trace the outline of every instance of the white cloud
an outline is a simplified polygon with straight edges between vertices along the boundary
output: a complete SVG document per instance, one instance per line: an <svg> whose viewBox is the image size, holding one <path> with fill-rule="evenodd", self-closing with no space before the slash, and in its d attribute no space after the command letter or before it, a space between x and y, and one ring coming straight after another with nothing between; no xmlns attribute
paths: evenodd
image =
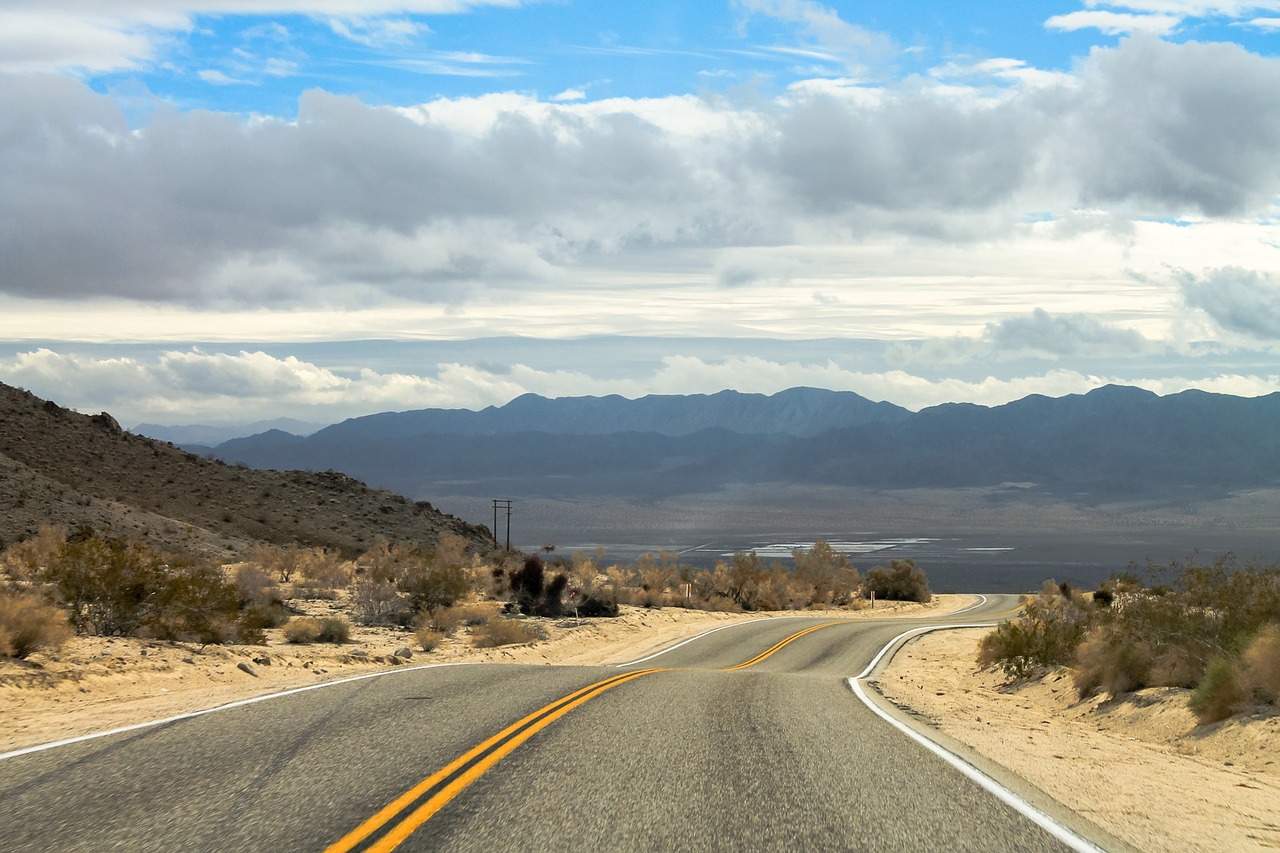
<svg viewBox="0 0 1280 853"><path fill-rule="evenodd" d="M1207 270L1199 277L1183 271L1178 274L1184 298L1189 306L1202 310L1224 330L1262 340L1280 341L1280 277L1270 272L1261 272L1234 267Z"/></svg>
<svg viewBox="0 0 1280 853"><path fill-rule="evenodd" d="M1053 16L1045 21L1045 27L1052 30L1067 31L1077 31L1083 29L1096 29L1108 35L1128 35L1136 33L1144 33L1156 35L1167 35L1177 28L1181 20L1179 16L1160 14L1133 14L1104 11L1078 11L1062 15Z"/></svg>
<svg viewBox="0 0 1280 853"><path fill-rule="evenodd" d="M330 18L327 23L334 33L349 40L374 48L383 48L410 44L431 31L425 24L404 18L382 17L362 17L351 18Z"/></svg>
<svg viewBox="0 0 1280 853"><path fill-rule="evenodd" d="M39 10L0 9L0 71L27 73L66 70L78 72L107 73L136 67L151 61L157 56L158 35L145 26L127 21L91 15L82 17L51 12L41 6Z"/></svg>
<svg viewBox="0 0 1280 853"><path fill-rule="evenodd" d="M1136 330L1115 325L1083 313L1050 313L1040 307L1029 312L986 324L980 335L940 337L917 343L899 343L890 352L903 363L935 366L1018 361L1029 359L1060 361L1070 357L1087 357L1093 361L1113 357L1136 357L1158 353L1164 348L1149 340Z"/></svg>
<svg viewBox="0 0 1280 853"><path fill-rule="evenodd" d="M424 31L422 24L408 20L403 15L459 14L484 6L519 7L523 0L60 0L56 4L41 0L8 0L0 10L0 71L57 71L105 73L145 67L157 60L162 49L175 34L193 30L200 15L233 15L256 16L298 14L325 17L334 22L335 33L375 46L404 43Z"/></svg>
<svg viewBox="0 0 1280 853"><path fill-rule="evenodd" d="M234 78L219 70L215 69L205 69L197 72L198 78L207 83L219 86L244 84L246 81Z"/></svg>
<svg viewBox="0 0 1280 853"><path fill-rule="evenodd" d="M735 282L742 288L774 286L771 306L783 324L792 320L781 289L793 285L857 307L866 288L901 275L932 276L943 293L1017 288L1011 278L1115 281L1130 266L1151 274L1163 264L1194 268L1232 263L1266 269L1277 228L1247 221L1273 215L1280 190L1280 62L1225 45L1176 45L1132 38L1083 60L1070 85L1034 87L997 99L954 98L916 88L858 88L866 98L794 92L775 102L744 104L693 96L552 103L513 93L446 99L398 110L311 90L300 99L298 121L165 111L135 130L112 99L64 77L0 74L0 162L17 163L0 198L1 291L31 299L122 297L155 305L335 307L354 312L393 303L488 308L515 295L545 297L546 313L582 304L580 293L654 292L653 276L665 276L663 301L706 300L690 283ZM674 322L719 324L724 316L686 312ZM1032 302L1055 314L1078 311L1034 294ZM1006 280L989 282L993 250ZM1009 314L1007 308L967 325L970 330ZM820 258L825 265L792 267L795 258ZM866 252L878 252L875 270L865 269ZM1027 224L1028 211L1042 212L1046 222ZM762 270L761 258L790 261ZM1137 217L1189 223L1134 223ZM930 306L951 298L930 293Z"/></svg>
<svg viewBox="0 0 1280 853"><path fill-rule="evenodd" d="M0 373L7 382L82 411L109 411L127 426L141 422L178 423L246 422L285 415L318 422L333 422L374 412L432 407L478 409L507 402L526 392L549 397L712 393L727 388L769 395L799 385L853 391L874 400L887 400L913 410L950 401L996 406L1035 393L1053 396L1083 392L1107 384L1137 385L1164 395L1192 388L1242 396L1256 396L1280 391L1280 376L1268 372L1222 370L1185 376L1166 370L1159 378L1115 371L1099 372L1059 369L973 377L927 376L904 369L859 370L821 359L777 360L747 354L715 358L676 354L639 366L624 375L599 376L595 366L575 365L552 370L516 362L494 365L484 361L455 359L421 366L417 371L326 368L294 356L274 356L258 351L208 352L197 349L175 350L148 357L107 357L70 354L40 347L0 361Z"/></svg>
<svg viewBox="0 0 1280 853"><path fill-rule="evenodd" d="M843 20L838 11L814 0L735 0L735 5L749 15L762 15L795 24L810 41L810 46L784 48L793 51L800 51L802 56L822 62L839 62L848 71L859 77L867 76L869 69L888 60L894 53L892 41L885 35Z"/></svg>

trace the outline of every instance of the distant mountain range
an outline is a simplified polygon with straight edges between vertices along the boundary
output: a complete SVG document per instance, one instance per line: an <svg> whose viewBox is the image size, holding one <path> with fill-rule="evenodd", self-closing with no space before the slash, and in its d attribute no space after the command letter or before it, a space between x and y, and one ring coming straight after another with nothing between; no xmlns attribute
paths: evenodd
<svg viewBox="0 0 1280 853"><path fill-rule="evenodd" d="M598 495L646 497L713 491L729 485L771 483L857 486L865 488L986 487L1004 485L1095 501L1178 492L1193 496L1280 484L1280 393L1252 399L1194 391L1166 396L1131 387L1109 386L1085 394L1053 398L1036 395L998 407L948 403L915 413L891 404L873 402L853 393L796 388L770 396L732 392L685 396L543 398L532 394L480 412L432 409L355 418L302 437L277 430L226 442L206 451L225 461L275 469L338 470L374 485L417 497L436 495L583 497Z"/></svg>
<svg viewBox="0 0 1280 853"><path fill-rule="evenodd" d="M274 430L278 430L299 436L307 436L323 428L324 424L311 423L289 418L278 418L245 424L217 424L165 425L146 423L138 424L129 431L136 434L182 446L213 446L237 438Z"/></svg>

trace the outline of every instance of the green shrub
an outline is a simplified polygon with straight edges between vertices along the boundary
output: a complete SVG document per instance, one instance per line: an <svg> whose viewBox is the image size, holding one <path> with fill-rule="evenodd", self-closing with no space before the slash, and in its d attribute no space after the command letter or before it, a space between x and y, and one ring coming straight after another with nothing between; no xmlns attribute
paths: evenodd
<svg viewBox="0 0 1280 853"><path fill-rule="evenodd" d="M350 634L350 624L343 619L336 617L325 617L320 620L320 630L316 641L337 644L341 644L348 641Z"/></svg>
<svg viewBox="0 0 1280 853"><path fill-rule="evenodd" d="M1201 724L1216 722L1231 716L1243 698L1234 669L1228 659L1219 656L1210 663L1201 682L1192 693L1189 705Z"/></svg>
<svg viewBox="0 0 1280 853"><path fill-rule="evenodd" d="M76 632L114 636L143 634L164 639L222 642L239 614L241 589L226 580L220 568L168 557L141 544L84 530L72 536L48 555L46 564L40 569L38 580L50 587L68 614Z"/></svg>
<svg viewBox="0 0 1280 853"><path fill-rule="evenodd" d="M1022 616L1002 623L994 631L983 638L979 646L978 664L983 667L999 664L1007 676L1022 677L1035 671L1070 663L1090 624L1092 612L1084 600L1067 587L1060 587L1048 580L1040 593L1026 604Z"/></svg>
<svg viewBox="0 0 1280 853"><path fill-rule="evenodd" d="M41 598L30 594L0 591L0 657L25 658L39 650L57 650L71 637L73 633L65 612Z"/></svg>
<svg viewBox="0 0 1280 853"><path fill-rule="evenodd" d="M463 566L418 559L405 565L398 581L398 588L409 596L411 608L414 612L422 612L433 608L450 606L470 592L471 584L469 575Z"/></svg>

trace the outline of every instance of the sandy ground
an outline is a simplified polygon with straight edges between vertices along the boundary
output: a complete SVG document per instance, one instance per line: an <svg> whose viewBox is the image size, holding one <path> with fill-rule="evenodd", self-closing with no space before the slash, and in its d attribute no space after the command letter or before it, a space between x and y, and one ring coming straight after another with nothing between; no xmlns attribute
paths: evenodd
<svg viewBox="0 0 1280 853"><path fill-rule="evenodd" d="M978 643L985 629L934 632L913 641L898 652L876 682L883 694L935 727L1023 777L1057 800L1143 851L1239 851L1280 849L1280 713L1275 709L1200 727L1186 705L1186 691L1168 688L1141 691L1119 701L1097 697L1079 701L1066 671L1012 685L999 670L977 671L975 660Z"/></svg>
<svg viewBox="0 0 1280 853"><path fill-rule="evenodd" d="M547 640L529 645L474 649L465 628L430 653L421 652L411 632L387 628L353 628L351 641L340 646L328 644L293 645L284 641L280 630L267 631L267 646L205 646L122 638L76 637L56 655L36 654L24 662L0 657L0 753L58 740L154 720L280 691L398 667L451 662L495 662L573 665L617 664L633 660L705 631L740 620L805 615L857 618L866 616L943 614L967 606L974 599L963 595L939 595L928 605L881 601L873 610L759 614L727 614L671 608L649 609L625 607L617 619L532 620L548 634ZM412 657L396 657L396 651L408 648ZM327 606L316 602L318 616Z"/></svg>

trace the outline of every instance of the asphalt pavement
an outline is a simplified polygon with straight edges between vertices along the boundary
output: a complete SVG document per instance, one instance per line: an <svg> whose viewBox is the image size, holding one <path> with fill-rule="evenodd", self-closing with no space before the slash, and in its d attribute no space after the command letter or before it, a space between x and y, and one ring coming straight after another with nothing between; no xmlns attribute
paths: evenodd
<svg viewBox="0 0 1280 853"><path fill-rule="evenodd" d="M403 671L0 761L0 848L9 851L143 851L554 850L736 850L1035 851L1064 849L1059 841L870 712L851 692L844 680L861 672L886 642L911 626L948 620L846 620L799 617L736 624L642 662L620 667L469 665ZM990 596L984 606L952 620L970 622L1010 609L1017 598Z"/></svg>

